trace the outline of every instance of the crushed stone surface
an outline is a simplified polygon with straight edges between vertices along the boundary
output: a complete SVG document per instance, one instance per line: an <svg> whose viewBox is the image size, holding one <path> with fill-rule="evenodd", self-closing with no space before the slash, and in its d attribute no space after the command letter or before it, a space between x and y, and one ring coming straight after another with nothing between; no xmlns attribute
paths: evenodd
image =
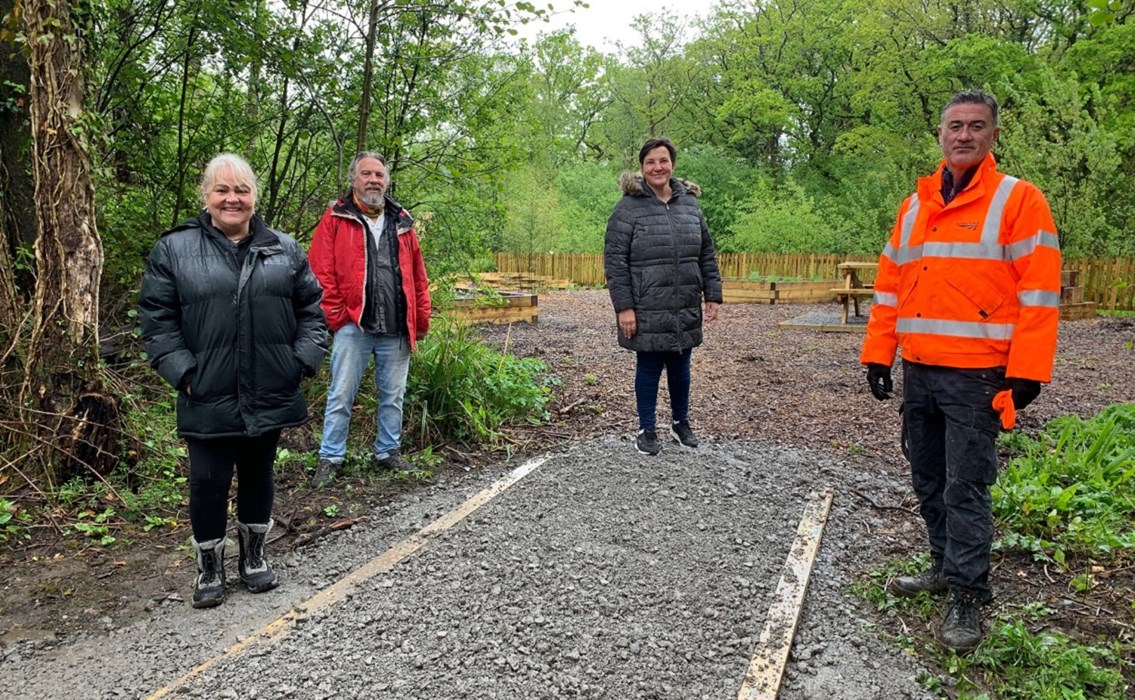
<svg viewBox="0 0 1135 700"><path fill-rule="evenodd" d="M836 494L779 697L786 699L932 698L917 682L924 668L877 636L848 591L847 564L878 544L871 518L850 490L870 491L884 500L898 500L903 487L884 473L863 473L818 452L711 439L694 451L669 443L657 458L637 454L628 436L587 440L555 453L529 475L397 565L359 584L345 601L307 612L303 601L461 503L494 480L491 470L435 486L377 510L364 524L277 559L283 584L275 591L253 596L235 582L235 561L229 561L231 594L224 606L196 611L187 604L164 604L149 618L107 631L17 647L0 662L12 698L134 698L165 689L169 698L736 698L753 655L805 506L829 489ZM258 642L259 630L293 608L301 609L296 627L278 639ZM183 681L183 674L239 641L255 642Z"/></svg>

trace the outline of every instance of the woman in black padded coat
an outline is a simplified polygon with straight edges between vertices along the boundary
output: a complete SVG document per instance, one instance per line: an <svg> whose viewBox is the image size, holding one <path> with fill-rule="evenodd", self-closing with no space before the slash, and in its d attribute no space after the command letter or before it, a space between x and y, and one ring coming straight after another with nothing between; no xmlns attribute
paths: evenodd
<svg viewBox="0 0 1135 700"><path fill-rule="evenodd" d="M635 388L638 418L637 451L652 455L660 451L656 429L657 396L662 370L666 369L671 405L670 437L681 446L693 448L699 444L689 424L690 365L692 350L703 341L702 323L715 321L722 298L722 284L714 247L697 198L701 190L695 185L673 177L677 149L668 138L649 139L639 151L640 172L623 174L619 179L624 195L616 205L607 225L604 259L608 287L617 317L618 343L637 353Z"/></svg>
<svg viewBox="0 0 1135 700"><path fill-rule="evenodd" d="M190 494L189 508L198 568L193 597L194 607L218 606L225 598L224 552L226 539L228 494L235 467L237 478L237 531L240 547L239 576L252 593L275 588L278 579L264 557L274 495L273 465L281 429L305 423L308 411L299 382L317 371L327 350L326 327L320 304L322 292L303 251L293 238L270 228L254 213L257 192L256 177L244 159L225 153L211 160L200 183L205 209L196 217L164 233L153 247L146 267L138 304L142 331L151 365L177 391L177 429L188 445Z"/></svg>

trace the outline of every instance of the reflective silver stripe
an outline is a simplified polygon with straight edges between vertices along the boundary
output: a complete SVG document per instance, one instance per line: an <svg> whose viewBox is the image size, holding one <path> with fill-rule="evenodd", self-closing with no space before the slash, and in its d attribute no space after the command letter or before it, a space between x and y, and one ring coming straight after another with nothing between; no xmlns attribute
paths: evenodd
<svg viewBox="0 0 1135 700"><path fill-rule="evenodd" d="M917 193L914 193L911 197L909 206L901 221L901 225L900 248L904 249L908 248L920 205Z"/></svg>
<svg viewBox="0 0 1135 700"><path fill-rule="evenodd" d="M1038 246L1044 246L1060 250L1058 237L1053 233L1042 230L1032 237L1017 242L1012 244L1007 247L1008 260L1016 260L1033 253Z"/></svg>
<svg viewBox="0 0 1135 700"><path fill-rule="evenodd" d="M882 292L876 290L874 294L874 303L876 304L888 306L897 308L898 302L898 294Z"/></svg>
<svg viewBox="0 0 1135 700"><path fill-rule="evenodd" d="M942 257L1002 261L1006 252L1005 247L995 242L991 243L985 241L977 243L947 243L939 242L925 243L923 255L929 257Z"/></svg>
<svg viewBox="0 0 1135 700"><path fill-rule="evenodd" d="M897 265L901 265L921 259L923 254L923 246L921 245L910 248L905 248L895 249L888 245L887 249L883 253Z"/></svg>
<svg viewBox="0 0 1135 700"><path fill-rule="evenodd" d="M981 241L990 244L997 243L999 239L1001 226L1006 204L1013 188L1020 182L1017 178L1006 175L999 184L987 210L982 232Z"/></svg>
<svg viewBox="0 0 1135 700"><path fill-rule="evenodd" d="M915 318L901 318L897 320L896 329L898 333L920 333L964 338L1002 340L1011 340L1015 329L1015 324L998 324Z"/></svg>
<svg viewBox="0 0 1135 700"><path fill-rule="evenodd" d="M882 256L897 264L898 264L899 251L889 242L888 242L882 252Z"/></svg>
<svg viewBox="0 0 1135 700"><path fill-rule="evenodd" d="M1046 307L1059 307L1060 301L1060 294L1054 292L1039 290L1020 291L1018 294L1019 303L1023 306Z"/></svg>

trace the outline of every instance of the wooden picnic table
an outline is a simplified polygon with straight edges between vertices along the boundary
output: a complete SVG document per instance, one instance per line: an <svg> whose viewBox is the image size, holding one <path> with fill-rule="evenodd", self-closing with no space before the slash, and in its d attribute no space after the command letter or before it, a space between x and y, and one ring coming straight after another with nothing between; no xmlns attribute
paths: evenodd
<svg viewBox="0 0 1135 700"><path fill-rule="evenodd" d="M850 307L854 307L854 313L857 318L860 314L859 305L860 298L868 298L874 295L873 285L864 285L859 276L860 271L877 269L879 263L871 262L846 261L837 265L837 268L844 280L843 286L831 290L842 304L841 324L848 324Z"/></svg>

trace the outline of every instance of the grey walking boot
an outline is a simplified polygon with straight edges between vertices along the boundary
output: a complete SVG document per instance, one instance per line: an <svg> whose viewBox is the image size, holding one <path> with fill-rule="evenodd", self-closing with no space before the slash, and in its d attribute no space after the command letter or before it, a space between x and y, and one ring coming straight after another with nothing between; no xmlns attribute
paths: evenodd
<svg viewBox="0 0 1135 700"><path fill-rule="evenodd" d="M978 646L982 638L982 628L980 610L981 602L976 594L960 591L951 591L949 598L949 607L940 630L939 639L943 644L959 653L969 653Z"/></svg>
<svg viewBox="0 0 1135 700"><path fill-rule="evenodd" d="M274 522L270 520L265 524L247 524L237 521L240 549L239 576L251 593L258 593L274 589L278 584L278 578L266 560L264 552L268 534Z"/></svg>
<svg viewBox="0 0 1135 700"><path fill-rule="evenodd" d="M326 459L320 459L311 481L312 488L319 489L327 485L334 479L338 477L342 468L342 463L333 461Z"/></svg>
<svg viewBox="0 0 1135 700"><path fill-rule="evenodd" d="M911 576L900 576L893 579L888 587L891 593L901 596L912 597L923 591L933 595L942 595L948 591L948 582L943 572L942 560L934 559L930 568L922 573Z"/></svg>
<svg viewBox="0 0 1135 700"><path fill-rule="evenodd" d="M224 602L225 594L225 581L224 560L225 538L221 538L202 542L191 539L195 549L198 572L195 582L195 587L192 599L192 607L197 608L204 608L217 606Z"/></svg>

